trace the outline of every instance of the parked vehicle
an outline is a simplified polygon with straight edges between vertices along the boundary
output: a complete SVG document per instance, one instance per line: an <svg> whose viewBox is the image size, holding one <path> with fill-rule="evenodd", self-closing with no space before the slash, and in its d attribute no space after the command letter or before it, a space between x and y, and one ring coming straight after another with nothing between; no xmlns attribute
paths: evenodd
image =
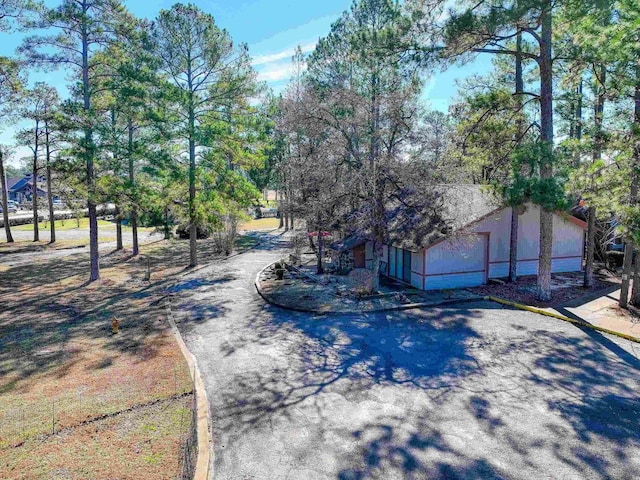
<svg viewBox="0 0 640 480"><path fill-rule="evenodd" d="M15 204L9 203L8 202L8 207L7 211L10 213L16 213L18 210L17 206ZM4 212L2 204L0 202L0 212Z"/></svg>

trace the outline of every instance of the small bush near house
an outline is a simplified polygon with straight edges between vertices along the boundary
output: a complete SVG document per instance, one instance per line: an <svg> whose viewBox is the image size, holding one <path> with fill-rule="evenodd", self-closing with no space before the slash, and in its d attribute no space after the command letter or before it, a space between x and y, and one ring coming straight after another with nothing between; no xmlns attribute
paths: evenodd
<svg viewBox="0 0 640 480"><path fill-rule="evenodd" d="M203 225L197 225L197 239L206 239L210 237L212 232L209 226ZM176 232L180 239L186 239L190 238L190 228L189 224L182 224L177 227Z"/></svg>
<svg viewBox="0 0 640 480"><path fill-rule="evenodd" d="M607 267L610 268L614 268L621 267L623 263L624 256L624 252L616 251L606 251Z"/></svg>

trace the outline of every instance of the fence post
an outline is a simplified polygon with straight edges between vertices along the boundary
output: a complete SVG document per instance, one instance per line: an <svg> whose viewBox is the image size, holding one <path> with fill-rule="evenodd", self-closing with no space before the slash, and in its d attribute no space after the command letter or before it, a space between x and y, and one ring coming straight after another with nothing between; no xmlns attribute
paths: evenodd
<svg viewBox="0 0 640 480"><path fill-rule="evenodd" d="M52 435L56 434L55 433L55 400L53 400L52 403Z"/></svg>

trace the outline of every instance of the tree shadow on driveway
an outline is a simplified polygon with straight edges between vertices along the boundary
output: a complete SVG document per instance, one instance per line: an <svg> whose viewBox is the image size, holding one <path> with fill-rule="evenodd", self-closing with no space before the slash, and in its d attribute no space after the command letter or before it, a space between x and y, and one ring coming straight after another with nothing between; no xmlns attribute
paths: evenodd
<svg viewBox="0 0 640 480"><path fill-rule="evenodd" d="M241 328L219 349L225 361L237 368L227 381L217 383L213 410L215 432L225 437L227 448L246 437L271 438L280 434L291 456L313 465L315 456L327 456L338 465L326 477L340 480L363 479L536 478L553 475L562 478L640 478L640 451L637 392L640 388L637 356L625 342L612 341L626 355L571 326L552 320L482 304L473 308L451 308L388 314L315 316L258 306L248 314L247 328ZM307 443L307 437L288 441L295 431L304 430L316 443ZM250 358L250 364L237 363L239 358Z"/></svg>

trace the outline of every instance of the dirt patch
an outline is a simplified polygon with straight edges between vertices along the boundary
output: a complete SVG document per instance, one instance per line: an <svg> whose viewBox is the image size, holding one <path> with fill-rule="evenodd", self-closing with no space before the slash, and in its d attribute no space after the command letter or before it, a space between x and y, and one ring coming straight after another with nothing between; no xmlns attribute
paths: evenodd
<svg viewBox="0 0 640 480"><path fill-rule="evenodd" d="M622 309L617 303L611 305L606 308L606 312L610 314L612 317L629 322L632 326L640 325L640 310L636 307L629 305L627 309Z"/></svg>
<svg viewBox="0 0 640 480"><path fill-rule="evenodd" d="M587 289L583 287L583 272L571 272L567 273L552 274L552 299L546 303L537 299L536 287L537 275L519 277L515 283L493 284L468 289L471 291L483 295L490 295L500 297L514 302L541 308L545 308L563 305L573 300L583 296L617 286L619 282L614 276L604 273L599 273L594 280L594 284L592 288Z"/></svg>

